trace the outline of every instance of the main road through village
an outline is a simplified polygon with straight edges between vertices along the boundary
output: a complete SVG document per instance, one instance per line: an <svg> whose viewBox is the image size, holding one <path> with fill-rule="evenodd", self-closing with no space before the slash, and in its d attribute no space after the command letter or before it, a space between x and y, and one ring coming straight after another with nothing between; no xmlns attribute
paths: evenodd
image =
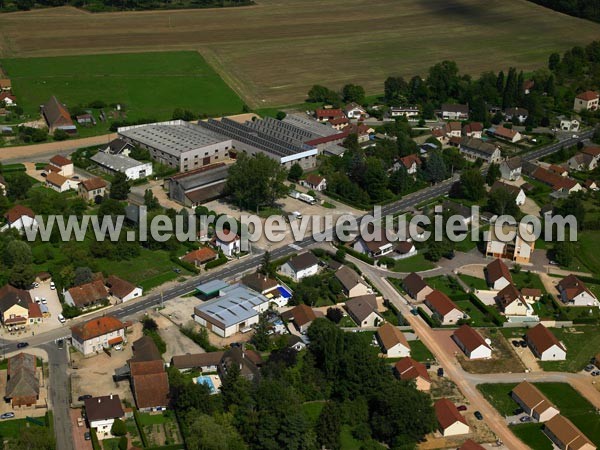
<svg viewBox="0 0 600 450"><path fill-rule="evenodd" d="M31 346L39 346L48 352L50 368L50 400L54 413L57 447L62 450L73 450L73 445L69 422L69 401L67 368L68 362L65 351L59 351L52 343L58 339L70 337L70 327L83 321L106 314L108 310L103 311L70 321L66 326L31 337L27 340ZM137 316L146 310L190 292L200 283L218 279L231 279L255 268L261 263L262 253L258 252L210 272L194 276L175 286L110 309L111 314L121 319ZM495 433L513 450L528 448L510 432L503 419L483 398L470 381L457 367L451 355L447 355L432 337L432 332L423 324L406 313L405 317L411 318L411 324L420 338L432 351L440 363L447 367L448 374L457 384L466 397L486 415L486 421ZM407 196L382 208L382 215L394 215L413 208L418 205L446 194L458 179L458 174L453 177ZM555 152L564 147L575 145L581 140L591 138L593 130L580 133L578 137L572 136L526 154L521 157L527 161L533 161ZM271 255L273 259L279 259L290 255L317 243L314 237L309 236L293 244L273 249ZM388 283L373 272L373 281L403 312L408 313L398 294ZM0 339L0 345L4 354L17 350L15 341ZM369 271L368 266L361 264L368 277Z"/></svg>

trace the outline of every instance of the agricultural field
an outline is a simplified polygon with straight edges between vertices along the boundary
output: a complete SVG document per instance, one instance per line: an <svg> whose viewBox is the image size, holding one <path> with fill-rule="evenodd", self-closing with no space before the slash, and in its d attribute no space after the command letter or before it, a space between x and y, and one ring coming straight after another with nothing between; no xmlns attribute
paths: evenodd
<svg viewBox="0 0 600 450"><path fill-rule="evenodd" d="M92 14L67 7L4 15L0 36L0 57L28 57L177 50L198 50L235 91L253 108L301 103L310 86L318 82L336 89L349 82L364 85L369 94L382 92L384 79L392 73L408 77L424 73L432 64L452 56L464 72L474 74L515 65L526 72L544 66L550 53L588 43L600 36L600 24L563 15L523 0L483 2L472 0L451 1L375 0L367 5L361 0L338 1L330 0L262 0L257 6L203 10L130 12ZM145 83L146 93L151 98L154 90ZM77 70L85 70L84 66L77 65ZM154 60L162 66L161 57ZM207 95L205 91L191 95Z"/></svg>
<svg viewBox="0 0 600 450"><path fill-rule="evenodd" d="M103 123L98 120L99 111L95 110L94 114L98 123L97 128L106 128L111 120L129 120L148 119L161 120L170 119L175 107L187 109L199 114L218 115L225 113L239 113L242 109L242 101L197 52L168 52L162 53L116 54L43 58L15 58L1 59L0 63L12 80L13 90L25 112L33 117L39 115L39 105L44 103L53 95L72 109L79 105L85 108L92 102L101 101L107 105L118 104L123 105L123 115L119 117L109 116L108 121ZM113 108L108 106L104 110L108 115Z"/></svg>

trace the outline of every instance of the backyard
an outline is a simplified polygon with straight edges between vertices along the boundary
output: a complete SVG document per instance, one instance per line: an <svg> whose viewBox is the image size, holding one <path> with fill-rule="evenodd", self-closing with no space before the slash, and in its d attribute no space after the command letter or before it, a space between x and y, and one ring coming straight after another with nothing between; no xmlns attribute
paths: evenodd
<svg viewBox="0 0 600 450"><path fill-rule="evenodd" d="M146 442L146 447L154 447L179 444L183 441L177 423L177 421L172 412L165 412L161 414L140 413L136 414L136 419L139 427L144 435Z"/></svg>
<svg viewBox="0 0 600 450"><path fill-rule="evenodd" d="M540 366L547 371L554 371L577 372L581 370L588 364L590 359L597 353L600 346L600 326L594 325L585 326L571 327L550 330L563 343L567 349L567 359L564 361L546 361L540 362Z"/></svg>
<svg viewBox="0 0 600 450"><path fill-rule="evenodd" d="M479 330L480 334L485 338L491 339L491 346L493 350L491 359L486 359L468 360L461 352L457 358L465 371L472 373L515 373L524 372L525 368L520 360L502 334L496 329Z"/></svg>

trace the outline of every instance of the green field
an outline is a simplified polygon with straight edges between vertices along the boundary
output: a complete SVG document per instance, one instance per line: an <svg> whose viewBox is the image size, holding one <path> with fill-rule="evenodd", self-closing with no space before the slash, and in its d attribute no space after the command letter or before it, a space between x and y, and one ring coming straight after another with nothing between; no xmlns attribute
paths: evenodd
<svg viewBox="0 0 600 450"><path fill-rule="evenodd" d="M417 361L422 362L433 361L435 358L431 352L422 341L418 340L409 341L411 353L411 357Z"/></svg>
<svg viewBox="0 0 600 450"><path fill-rule="evenodd" d="M2 66L12 80L13 90L25 112L33 116L39 114L39 105L44 104L53 94L68 107L85 106L99 99L108 105L121 104L125 111L125 120L151 119L160 120L170 119L175 107L188 109L198 114L218 115L224 113L239 113L242 109L242 101L196 51L180 52L114 54L44 58L20 58L2 59ZM108 124L98 121L98 109L94 114L99 123L95 128L106 129ZM113 108L107 107L104 112L110 112Z"/></svg>
<svg viewBox="0 0 600 450"><path fill-rule="evenodd" d="M563 416L569 419L596 445L600 445L600 421L593 405L567 383L533 383L553 403L557 406ZM477 386L487 400L504 416L512 414L519 405L508 395L518 383L508 383L504 384L484 384ZM543 438L550 442L542 433L540 424L526 424L513 427L514 433L532 448L536 449L551 448L544 444ZM535 444L540 443L541 447Z"/></svg>
<svg viewBox="0 0 600 450"><path fill-rule="evenodd" d="M423 254L419 254L412 256L405 259L396 260L394 266L391 270L398 272L419 272L429 270L435 268L435 264L430 261L426 260Z"/></svg>
<svg viewBox="0 0 600 450"><path fill-rule="evenodd" d="M467 285L471 288L473 289L482 290L487 290L488 288L486 281L484 279L475 277L473 276L463 274L459 274L458 277Z"/></svg>
<svg viewBox="0 0 600 450"><path fill-rule="evenodd" d="M556 371L577 372L581 370L588 364L590 359L596 354L600 348L600 326L580 326L576 328L572 327L551 330L558 339L563 342L567 349L567 359L564 361L546 361L540 362L540 366L545 370L550 371Z"/></svg>

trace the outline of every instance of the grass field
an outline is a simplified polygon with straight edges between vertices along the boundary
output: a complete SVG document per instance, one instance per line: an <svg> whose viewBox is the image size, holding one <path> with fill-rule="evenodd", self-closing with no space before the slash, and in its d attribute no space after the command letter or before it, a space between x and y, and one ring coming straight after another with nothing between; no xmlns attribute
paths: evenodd
<svg viewBox="0 0 600 450"><path fill-rule="evenodd" d="M572 387L567 383L535 383L535 385L550 401L556 405L562 414L569 419L596 445L600 445L600 422L593 406ZM506 384L484 384L477 386L485 397L498 411L502 416L510 415L519 405L508 395L517 383L508 383ZM542 433L540 424L528 424L528 426L518 425L512 428L515 434L532 448L537 449L551 448L544 443L543 439L550 442Z"/></svg>
<svg viewBox="0 0 600 450"><path fill-rule="evenodd" d="M559 340L564 343L567 349L567 359L564 361L548 361L540 362L540 366L545 370L550 371L558 371L577 372L583 369L594 355L598 353L598 348L600 348L600 326L581 326L576 328L572 327L557 329L552 329L552 331Z"/></svg>
<svg viewBox="0 0 600 450"><path fill-rule="evenodd" d="M430 261L426 260L423 254L418 254L405 259L396 260L392 270L396 272L419 272L429 270L435 268L435 264Z"/></svg>
<svg viewBox="0 0 600 450"><path fill-rule="evenodd" d="M484 279L464 274L459 274L458 277L466 284L471 288L479 290L487 290L488 288L487 283Z"/></svg>
<svg viewBox="0 0 600 450"><path fill-rule="evenodd" d="M418 340L409 341L411 353L411 357L417 361L424 362L433 361L434 357L430 350L426 346L422 341Z"/></svg>
<svg viewBox="0 0 600 450"><path fill-rule="evenodd" d="M410 0L375 0L367 4L362 0L290 0L285 2L262 0L257 6L206 10L129 12L101 14L91 14L71 8L57 8L4 15L0 37L0 56L19 57L176 50L198 50L251 106L260 107L301 103L311 85L319 83L338 88L349 82L364 85L368 93L382 93L384 79L392 73L408 77L425 73L432 64L447 59L454 59L466 73L474 74L516 66L526 72L546 65L550 53L590 42L600 36L600 25L554 12L523 0L482 2L475 0L430 1Z"/></svg>
<svg viewBox="0 0 600 450"><path fill-rule="evenodd" d="M91 101L100 100L109 105L114 103L123 104L127 120L144 119L169 120L176 106L201 114L218 115L222 113L237 113L242 111L242 101L197 52L169 52L164 53L113 54L105 55L2 59L1 64L12 80L13 90L25 112L34 115L39 113L39 105L45 103L53 94L69 107L78 105L87 106ZM107 124L99 122L97 126L107 128Z"/></svg>

